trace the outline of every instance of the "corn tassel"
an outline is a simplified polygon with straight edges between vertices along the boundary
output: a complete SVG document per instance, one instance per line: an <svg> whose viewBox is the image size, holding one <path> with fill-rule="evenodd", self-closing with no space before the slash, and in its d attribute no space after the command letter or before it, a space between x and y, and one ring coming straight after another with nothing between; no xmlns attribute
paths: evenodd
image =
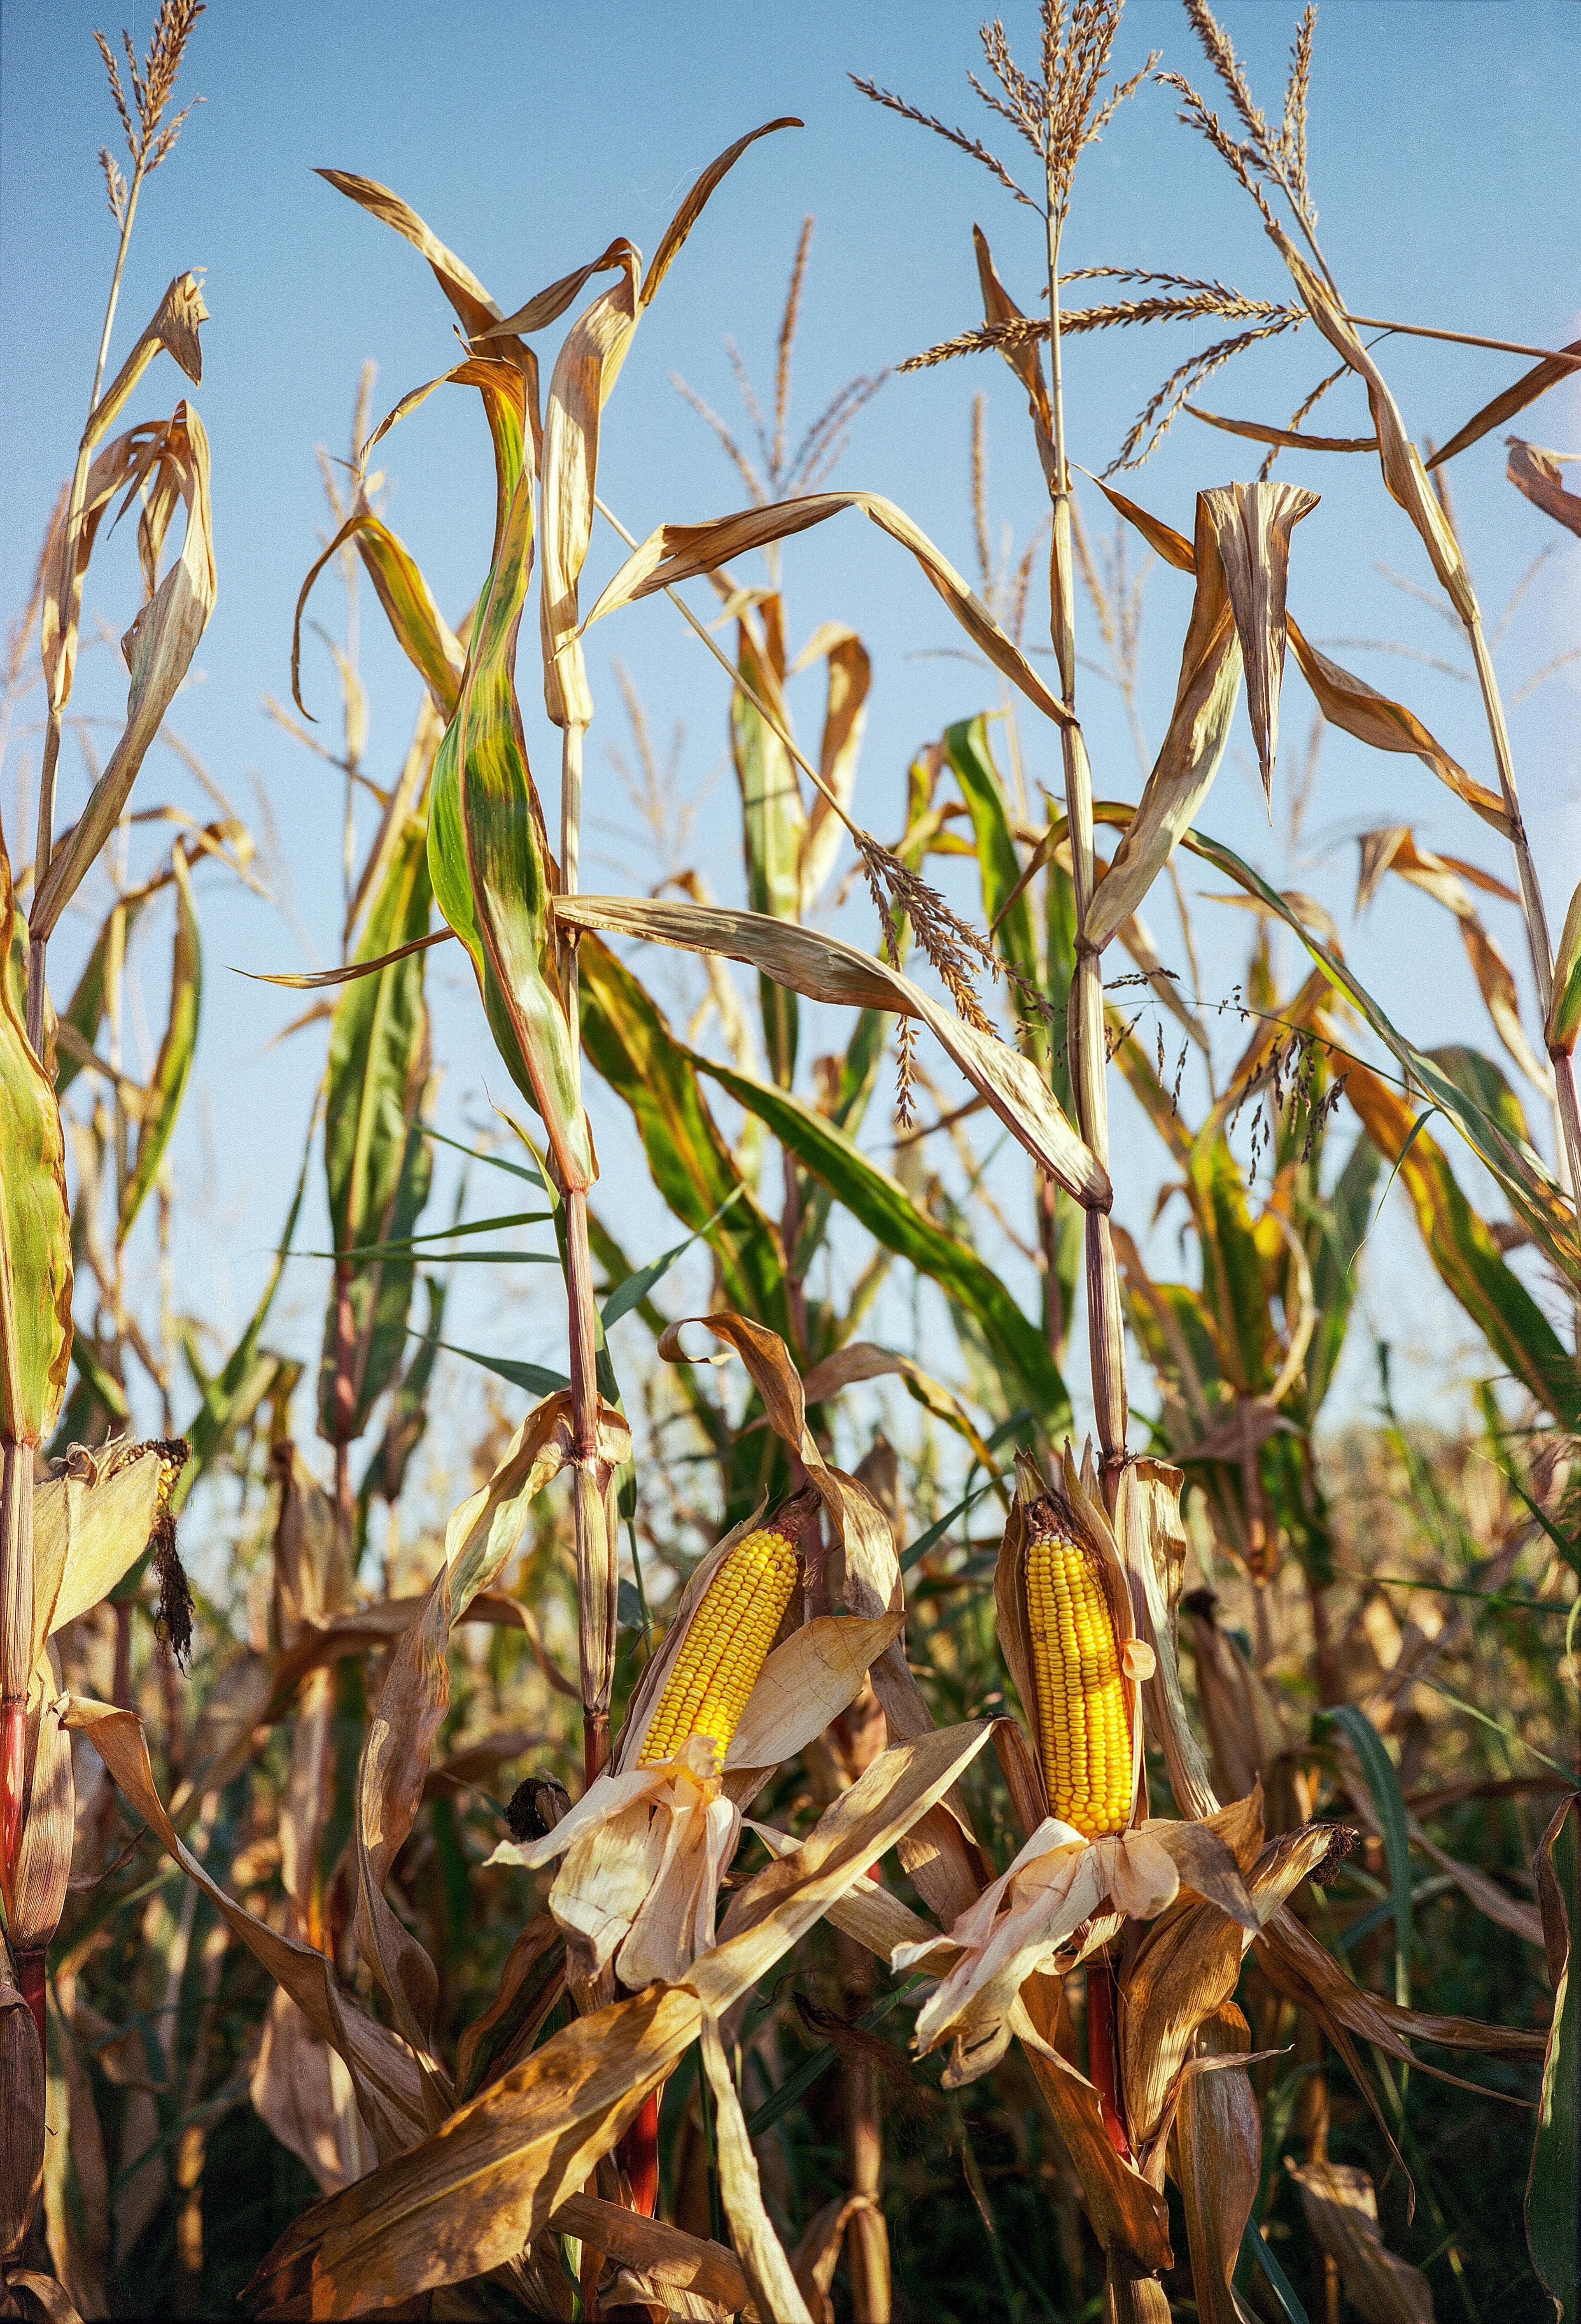
<svg viewBox="0 0 1581 2324"><path fill-rule="evenodd" d="M1133 1749L1115 1624L1101 1572L1094 1553L1062 1531L1046 1502L1031 1513L1032 1534L1025 1553L1026 1600L1032 1656L1039 1748L1049 1812L1090 1839L1123 1831L1129 1824L1133 1793Z"/></svg>
<svg viewBox="0 0 1581 2324"><path fill-rule="evenodd" d="M745 1536L725 1558L696 1609L644 1738L639 1762L643 1766L673 1757L692 1735L708 1735L723 1759L789 1604L799 1572L796 1547L781 1530L761 1528Z"/></svg>

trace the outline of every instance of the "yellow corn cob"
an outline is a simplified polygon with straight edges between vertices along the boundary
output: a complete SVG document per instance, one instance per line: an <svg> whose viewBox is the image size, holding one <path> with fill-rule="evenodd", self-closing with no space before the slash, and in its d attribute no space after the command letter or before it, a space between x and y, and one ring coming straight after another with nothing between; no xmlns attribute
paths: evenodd
<svg viewBox="0 0 1581 2324"><path fill-rule="evenodd" d="M1026 1552L1025 1583L1034 1677L1039 1749L1050 1812L1089 1838L1123 1831L1129 1822L1133 1784L1133 1753L1114 1621L1095 1554L1061 1531L1046 1505L1032 1515L1033 1533Z"/></svg>
<svg viewBox="0 0 1581 2324"><path fill-rule="evenodd" d="M761 1528L745 1536L726 1555L697 1607L644 1738L639 1763L644 1766L673 1757L691 1736L701 1733L711 1738L723 1759L788 1605L797 1579L797 1552L792 1541L778 1529Z"/></svg>

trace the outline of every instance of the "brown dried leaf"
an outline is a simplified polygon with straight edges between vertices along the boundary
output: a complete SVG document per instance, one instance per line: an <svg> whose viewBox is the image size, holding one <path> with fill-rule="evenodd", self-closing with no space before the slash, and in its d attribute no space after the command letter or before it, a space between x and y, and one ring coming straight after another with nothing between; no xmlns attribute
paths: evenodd
<svg viewBox="0 0 1581 2324"><path fill-rule="evenodd" d="M1581 497L1564 490L1560 474L1561 462L1577 456L1560 455L1512 437L1506 468L1507 477L1525 497L1569 530L1581 536Z"/></svg>
<svg viewBox="0 0 1581 2324"><path fill-rule="evenodd" d="M780 2324L813 2324L810 2312L763 2205L757 2165L715 2015L706 2011L701 2026L702 2060L715 2102L720 2189L734 2239L760 2313Z"/></svg>
<svg viewBox="0 0 1581 2324"><path fill-rule="evenodd" d="M34 941L48 936L120 817L140 766L189 669L215 601L216 576L211 532L208 446L201 421L183 401L162 432L159 458L174 472L189 513L182 553L120 641L131 678L125 729L76 825L56 848L36 895L30 926Z"/></svg>
<svg viewBox="0 0 1581 2324"><path fill-rule="evenodd" d="M1336 2027L1383 2048L1399 2061L1442 2073L1416 2056L1410 2044L1417 2041L1479 2054L1521 2060L1542 2056L1544 2034L1526 2028L1493 2026L1469 2018L1403 2008L1356 1986L1343 1968L1291 1912L1282 1907L1271 1916L1254 1946L1261 1965L1277 1988L1312 2010L1331 2034Z"/></svg>
<svg viewBox="0 0 1581 2324"><path fill-rule="evenodd" d="M273 2135L309 2168L324 2194L334 2194L371 2171L377 2157L358 2112L351 2077L340 2054L317 2034L290 1995L278 1986L271 1997L249 2088L253 2107Z"/></svg>
<svg viewBox="0 0 1581 2324"><path fill-rule="evenodd" d="M1055 2047L1056 2024L1046 2008L1059 1990L1058 1979L1030 1978L1012 2012L1012 2024L1024 2043L1039 2085L1080 2182L1086 2216L1104 2251L1146 2274L1172 2266L1167 2202L1162 2193L1117 2154L1102 2116L1097 2090Z"/></svg>
<svg viewBox="0 0 1581 2324"><path fill-rule="evenodd" d="M240 1939L302 2010L314 2030L338 2050L351 2070L360 2108L382 2155L400 2153L426 2128L421 2076L416 2060L400 2037L384 2028L339 1987L331 1963L315 1949L282 1936L237 1906L180 1841L155 1790L141 1721L130 1712L74 1696L64 1724L91 1739L119 1788L190 1879L194 1881Z"/></svg>
<svg viewBox="0 0 1581 2324"><path fill-rule="evenodd" d="M1044 1079L1019 1051L990 1034L980 1033L876 957L827 934L763 915L678 900L581 895L554 899L553 914L562 926L608 929L680 949L722 954L755 967L771 979L812 999L913 1016L928 1026L967 1079L1038 1164L1086 1207L1106 1209L1113 1196L1107 1173L1067 1120Z"/></svg>
<svg viewBox="0 0 1581 2324"><path fill-rule="evenodd" d="M90 447L97 443L124 407L149 364L162 349L170 353L194 385L201 385L202 365L199 327L208 317L199 281L193 272L186 272L171 280L153 318L134 346L109 387L102 393L85 428L83 441Z"/></svg>
<svg viewBox="0 0 1581 2324"><path fill-rule="evenodd" d="M1318 494L1287 484L1234 484L1205 493L1218 550L1224 565L1245 671L1248 706L1266 798L1270 797L1277 740L1280 687L1283 670L1286 638L1285 604L1291 530L1318 503Z"/></svg>
<svg viewBox="0 0 1581 2324"><path fill-rule="evenodd" d="M805 495L698 524L661 526L651 534L618 570L588 614L583 628L631 602L711 571L751 551L800 532L852 507L859 510L915 557L929 579L975 645L1043 714L1062 726L1076 723L954 567L905 513L883 495L841 491Z"/></svg>
<svg viewBox="0 0 1581 2324"><path fill-rule="evenodd" d="M11 2273L11 2264L20 2255L42 2187L45 2134L45 2080L43 2057L29 2006L20 1991L6 1980L0 1980L0 2119L5 2124L5 2140L0 2157L0 2282Z"/></svg>
<svg viewBox="0 0 1581 2324"><path fill-rule="evenodd" d="M1227 742L1243 667L1242 648L1210 494L1198 493L1194 564L1197 584L1170 724L1135 812L1086 914L1086 939L1101 950L1138 908L1211 788Z"/></svg>
<svg viewBox="0 0 1581 2324"><path fill-rule="evenodd" d="M38 1674L56 1684L47 1684L29 1722L32 1756L27 1805L19 1853L13 1873L5 1935L14 1952L47 1947L59 1924L66 1898L74 1838L75 1805L70 1746L52 1696L58 1686L58 1673L51 1673L53 1652Z"/></svg>
<svg viewBox="0 0 1581 2324"><path fill-rule="evenodd" d="M1576 376L1575 366L1550 356L1542 359L1505 391L1484 406L1425 464L1428 471L1447 462L1554 387ZM1581 355L1581 339L1568 344L1562 353L1573 356Z"/></svg>
<svg viewBox="0 0 1581 2324"><path fill-rule="evenodd" d="M827 689L818 765L825 788L815 796L807 822L798 870L801 918L809 917L819 900L838 853L842 835L842 815L849 809L865 726L865 704L871 683L871 659L858 634L839 623L821 624L788 673L792 677L819 658L827 661Z"/></svg>
<svg viewBox="0 0 1581 2324"><path fill-rule="evenodd" d="M359 1768L355 1844L358 1879L355 1926L358 1951L391 2001L399 2030L420 2065L430 2127L444 2117L453 2101L452 2085L434 2054L433 2017L439 1978L426 1950L388 1905L382 1892L391 1864L409 1835L421 1799L435 1736L448 1703L449 1570L447 1565L435 1576L420 1613L402 1635L368 1725Z"/></svg>
<svg viewBox="0 0 1581 2324"><path fill-rule="evenodd" d="M1475 596L1452 529L1410 438L1387 383L1327 285L1305 261L1276 224L1268 229L1280 248L1301 299L1321 332L1364 384L1379 443L1380 464L1386 488L1409 516L1422 540L1438 577L1462 620L1470 625L1480 618Z"/></svg>
<svg viewBox="0 0 1581 2324"><path fill-rule="evenodd" d="M1346 2297L1369 2324L1433 2324L1434 2310L1429 2284L1423 2273L1385 2249L1379 2234L1376 2197L1371 2176L1360 2169L1318 2158L1299 2166L1287 2156L1285 2166L1299 2189L1308 2227L1315 2242L1336 2262Z"/></svg>
<svg viewBox="0 0 1581 2324"><path fill-rule="evenodd" d="M1175 1803L1183 1814L1199 1818L1210 1815L1220 1806L1186 1710L1179 1671L1177 1612L1183 1573L1186 1536L1179 1508L1183 1472L1164 1462L1143 1459L1128 1467L1123 1475L1117 1519L1134 1600L1138 1636L1153 1648L1156 1667L1142 1689L1147 1722L1164 1753ZM1226 1799L1238 1800L1253 1788L1252 1780L1224 1787Z"/></svg>
<svg viewBox="0 0 1581 2324"><path fill-rule="evenodd" d="M1288 641L1326 719L1374 749L1415 754L1488 825L1508 837L1509 821L1498 795L1466 774L1410 711L1329 659L1308 642L1292 617L1286 615ZM1194 569L1194 550L1184 536L1099 480L1106 499L1143 537L1165 561L1181 571Z"/></svg>
<svg viewBox="0 0 1581 2324"><path fill-rule="evenodd" d="M1213 427L1244 438L1281 447L1334 453L1352 453L1378 449L1378 438L1341 438L1313 435L1267 424L1226 418L1184 401L1182 407L1188 414Z"/></svg>
<svg viewBox="0 0 1581 2324"><path fill-rule="evenodd" d="M1232 2069L1188 2076L1181 2088L1175 2124L1178 2172L1185 2213L1193 2287L1202 2324L1243 2324L1243 2313L1232 2287L1232 2277L1258 2186L1261 2154L1261 2124L1246 2071ZM1205 2019L1195 2035L1194 2057L1243 2056L1252 2046L1246 2021L1234 2003L1228 2001Z"/></svg>
<svg viewBox="0 0 1581 2324"><path fill-rule="evenodd" d="M870 1342L851 1342L811 1368L802 1382L806 1403L816 1406L849 1385L894 1374L903 1378L915 1400L961 1434L971 1447L987 1476L997 1484L997 1463L968 1413L954 1393L929 1375L912 1358ZM1007 1499L1002 1486L998 1487L1002 1500Z"/></svg>
<svg viewBox="0 0 1581 2324"><path fill-rule="evenodd" d="M681 2292L710 2301L724 2314L736 2314L748 2305L751 2294L747 2277L735 2254L722 2244L691 2236L661 2219L650 2218L584 2191L571 2196L552 2217L554 2231L577 2237L610 2259L641 2273L667 2306L672 2294Z"/></svg>

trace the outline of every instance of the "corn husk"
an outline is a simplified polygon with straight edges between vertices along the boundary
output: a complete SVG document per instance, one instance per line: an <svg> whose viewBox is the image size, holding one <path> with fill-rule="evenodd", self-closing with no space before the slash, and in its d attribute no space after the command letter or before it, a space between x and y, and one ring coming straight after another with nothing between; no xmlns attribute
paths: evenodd
<svg viewBox="0 0 1581 2324"><path fill-rule="evenodd" d="M1205 494L1228 586L1246 679L1248 706L1266 799L1270 795L1277 744L1279 702L1286 645L1285 604L1291 530L1318 503L1318 495L1306 489L1284 484L1253 483L1214 489Z"/></svg>
<svg viewBox="0 0 1581 2324"><path fill-rule="evenodd" d="M548 1835L532 1843L502 1842L489 1860L537 1869L559 1857L565 1859L550 1895L550 1907L571 1950L573 1977L590 1981L613 1963L624 1986L634 1991L657 1979L674 1983L714 1941L717 1897L742 1833L740 1798L750 1798L772 1768L800 1752L858 1692L872 1662L900 1634L902 1614L866 1622L823 1617L793 1631L768 1656L720 1767L712 1738L693 1735L674 1757L644 1766L636 1764L669 1668L714 1574L733 1545L734 1536L706 1560L667 1636L663 1669L633 1706L611 1766Z"/></svg>
<svg viewBox="0 0 1581 2324"><path fill-rule="evenodd" d="M763 2205L756 2162L715 2015L705 2013L701 2032L702 2060L715 2102L720 2190L736 2247L761 2316L774 2319L774 2324L813 2324L810 2313Z"/></svg>
<svg viewBox="0 0 1581 2324"><path fill-rule="evenodd" d="M162 1477L171 1457L162 1445L122 1443L93 1452L76 1447L55 1476L35 1487L33 1518L34 1569L34 1660L42 1650L44 1640L106 1597L147 1548L158 1511Z"/></svg>
<svg viewBox="0 0 1581 2324"><path fill-rule="evenodd" d="M314 2314L328 2319L364 2314L392 2300L485 2273L527 2247L624 2132L648 2092L663 2080L702 2029L705 2008L719 2017L953 1784L988 1736L985 1723L938 1731L883 1754L826 1813L795 1853L761 1873L735 1896L718 1945L694 1963L688 1987L655 1988L576 2020L427 2137L293 2224L265 2261L255 2287L261 2314L270 2318L306 2296Z"/></svg>

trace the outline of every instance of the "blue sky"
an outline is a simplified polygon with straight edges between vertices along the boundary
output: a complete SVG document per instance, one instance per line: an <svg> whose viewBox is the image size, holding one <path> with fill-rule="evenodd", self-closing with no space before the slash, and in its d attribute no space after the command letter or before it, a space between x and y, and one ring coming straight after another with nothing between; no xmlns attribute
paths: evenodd
<svg viewBox="0 0 1581 2324"><path fill-rule="evenodd" d="M227 969L318 966L334 956L339 913L339 779L265 719L261 698L288 695L291 605L324 525L314 447L342 453L359 364L378 362L377 410L451 361L450 314L418 255L311 174L334 164L393 185L510 308L624 232L649 251L691 178L746 126L790 112L807 124L754 146L717 196L641 330L606 418L602 491L633 532L739 505L741 487L670 374L740 423L725 337L766 383L789 260L804 215L818 220L796 364L795 414L804 424L848 376L882 370L975 318L970 225L982 221L1012 290L1036 296L1037 226L962 155L863 101L846 76L864 73L950 121L989 126L964 77L977 61L975 12L938 0L757 13L704 0L557 8L519 1L211 4L195 32L182 91L206 99L145 195L123 291L114 363L175 272L207 269L202 414L212 442L219 602L173 723L254 823L266 798L292 918L207 876L205 1020L199 1071L173 1156L184 1206L177 1271L193 1306L234 1325L249 1307L291 1184L322 1053L320 1031L271 1047L294 1001ZM1354 310L1552 346L1581 330L1568 261L1581 233L1573 104L1581 13L1569 0L1328 0L1319 23L1311 163L1327 254ZM6 313L0 599L17 609L81 420L115 240L93 155L116 129L81 0L12 1L0 25L0 291ZM1298 863L1264 815L1244 721L1202 822L1271 874L1327 902L1359 971L1416 1041L1493 1040L1448 918L1396 881L1352 931L1356 833L1386 821L1508 876L1494 839L1418 765L1327 737ZM1410 704L1472 771L1492 779L1474 687L1430 664L1464 659L1439 615L1374 569L1428 587L1426 560L1369 460L1303 458L1280 470L1324 494L1296 538L1290 604L1317 639L1393 639L1424 659L1348 647L1337 656ZM850 622L874 653L874 689L857 807L882 837L897 828L911 752L994 696L960 659L948 618L908 559L852 516L786 552L792 642L827 619ZM1067 259L1215 277L1277 300L1286 282L1250 206L1158 88L1148 88L1082 162ZM594 632L587 884L640 888L655 876L604 750L630 745L609 663L622 659L662 741L683 720L680 789L703 798L685 857L726 897L741 892L722 685L669 607L654 604ZM982 357L890 383L856 423L841 480L890 494L970 571L966 448L971 395L987 393L993 514L1023 542L1044 504L1018 393L1003 367ZM1497 435L1455 464L1456 504L1491 621L1540 549L1552 548L1499 649L1509 691L1576 642L1581 551L1509 488ZM389 516L455 615L485 565L493 487L476 401L446 390L388 439ZM1526 814L1556 927L1581 865L1576 663L1512 711ZM1104 467L1151 388L1207 336L1179 327L1085 338L1069 354L1070 440L1085 466ZM1465 1326L1427 1268L1397 1193L1369 1249L1369 1304L1419 1365L1412 1399L1435 1404L1446 1348L1474 1370ZM1516 358L1395 338L1382 356L1413 433L1442 439L1522 366ZM484 1083L501 1088L467 977L441 952L431 975L448 1130L482 1115ZM1255 473L1252 447L1184 419L1128 490L1188 530L1194 490ZM1219 411L1281 420L1327 366L1307 331L1222 374L1203 399ZM393 776L410 733L417 685L365 608L370 772ZM467 1290L465 1338L552 1360L560 1328L545 1277L526 1295ZM1188 600L1179 577L1155 571L1147 588L1141 713L1155 748L1172 695ZM623 1117L594 1100L609 1206L641 1250L670 1240ZM1224 15L1270 109L1277 106L1294 10L1232 0ZM1089 678L1081 696L1101 792L1133 798L1139 773L1117 702ZM1128 70L1151 48L1200 80L1185 15L1170 0L1131 0L1116 61ZM136 607L134 544L120 535L95 560L87 604L117 636ZM1244 914L1202 908L1203 985L1211 999L1236 982L1251 930ZM1150 1133L1118 1108L1115 1175L1136 1215L1162 1173ZM1541 443L1581 443L1581 390L1561 390L1514 424ZM532 761L553 818L557 755L525 653L522 690ZM125 684L109 649L86 658L79 705L110 716ZM311 1351L322 1286L304 1264L282 1322ZM177 761L155 752L139 798L199 802ZM157 1038L168 937L156 923L138 966ZM311 642L303 659L309 704L333 720L333 667ZM1283 712L1288 781L1311 717L1293 671ZM1364 433L1365 407L1349 384L1325 403L1328 429ZM17 772L36 742L14 740L0 796L14 857ZM136 410L170 409L181 385L167 363L146 378ZM1494 903L1488 920L1527 989L1517 916ZM92 932L85 914L57 939L58 990ZM85 795L83 761L67 752L61 815ZM1032 51L1032 11L1007 9L1012 43ZM1171 965L1179 954L1170 910L1150 913ZM1055 753L1029 736L1032 774L1055 781ZM883 1155L890 1130L878 1106L865 1142ZM608 535L594 542L595 579L616 560ZM858 902L841 926L871 942Z"/></svg>

